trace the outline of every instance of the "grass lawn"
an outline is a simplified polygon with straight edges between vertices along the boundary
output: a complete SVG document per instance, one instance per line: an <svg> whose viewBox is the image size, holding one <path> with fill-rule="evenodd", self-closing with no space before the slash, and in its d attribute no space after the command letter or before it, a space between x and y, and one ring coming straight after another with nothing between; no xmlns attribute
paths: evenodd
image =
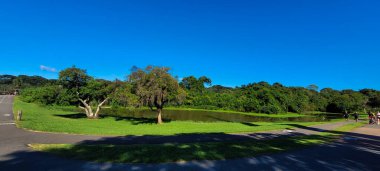
<svg viewBox="0 0 380 171"><path fill-rule="evenodd" d="M327 143L333 141L343 133L352 129L363 125L363 123L354 123L339 128L331 132L327 132L315 135L277 139L270 140L256 141L230 142L200 143L172 144L146 145L80 145L58 144L31 144L30 146L35 150L52 153L63 157L80 160L85 160L99 162L126 163L155 163L172 162L198 160L220 160L247 157L263 154L280 152L288 150L300 148L312 145Z"/></svg>
<svg viewBox="0 0 380 171"><path fill-rule="evenodd" d="M78 116L84 116L82 115L62 108L48 107L43 107L36 104L22 102L17 97L14 102L14 111L21 110L23 111L23 121L17 122L17 126L27 129L48 132L71 133L76 134L99 135L169 135L195 133L228 133L251 132L265 131L272 130L289 128L290 129L294 127L287 124L295 124L307 126L325 123L323 122L277 122L273 123L265 122L243 123L216 122L212 123L203 122L181 121L173 121L160 125L155 125L154 120L144 119L120 119L113 117L108 117L96 120L91 120L84 118Z"/></svg>

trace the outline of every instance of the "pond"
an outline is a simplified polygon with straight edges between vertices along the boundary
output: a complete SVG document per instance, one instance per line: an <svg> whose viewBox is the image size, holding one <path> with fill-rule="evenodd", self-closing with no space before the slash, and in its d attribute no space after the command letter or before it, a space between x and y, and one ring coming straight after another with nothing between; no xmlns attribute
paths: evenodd
<svg viewBox="0 0 380 171"><path fill-rule="evenodd" d="M299 122L315 122L328 121L332 119L342 118L342 114L309 114L305 116L295 117L276 117L256 116L224 112L202 111L178 110L163 110L163 119L173 121L190 121L213 122L217 122L221 121L226 122L241 122L239 123L248 122L282 122L286 121ZM156 118L157 114L156 111L146 110L138 110L116 109L104 109L103 114L110 116L124 117L139 118Z"/></svg>

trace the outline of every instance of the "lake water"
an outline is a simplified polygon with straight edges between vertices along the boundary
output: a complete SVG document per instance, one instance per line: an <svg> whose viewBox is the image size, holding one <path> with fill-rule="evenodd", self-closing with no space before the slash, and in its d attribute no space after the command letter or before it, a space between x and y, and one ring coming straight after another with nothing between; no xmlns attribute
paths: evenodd
<svg viewBox="0 0 380 171"><path fill-rule="evenodd" d="M342 118L342 115L338 114L311 114L306 116L298 117L290 117L280 118L261 116L255 116L247 115L232 113L219 112L203 111L197 111L175 110L163 110L163 119L167 120L176 121L191 121L214 122L222 121L225 122L241 122L239 123L248 122L278 122L283 121L306 122L315 122L326 121L338 118ZM146 110L141 110L111 109L105 109L102 113L113 116L125 117L136 118L156 118L157 114L156 111Z"/></svg>

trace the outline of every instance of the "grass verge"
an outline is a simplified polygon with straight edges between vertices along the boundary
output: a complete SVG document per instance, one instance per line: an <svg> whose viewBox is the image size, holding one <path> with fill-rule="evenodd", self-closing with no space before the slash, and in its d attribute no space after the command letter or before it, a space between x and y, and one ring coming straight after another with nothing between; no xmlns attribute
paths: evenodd
<svg viewBox="0 0 380 171"><path fill-rule="evenodd" d="M160 163L186 161L197 160L221 160L254 156L262 154L274 153L301 148L309 146L327 143L337 139L341 135L350 130L363 125L363 123L355 123L343 126L333 131L326 132L316 135L293 137L277 139L258 141L226 142L200 143L170 144L148 145L80 145L58 144L31 144L30 146L35 150L52 153L66 158L98 162L127 163Z"/></svg>

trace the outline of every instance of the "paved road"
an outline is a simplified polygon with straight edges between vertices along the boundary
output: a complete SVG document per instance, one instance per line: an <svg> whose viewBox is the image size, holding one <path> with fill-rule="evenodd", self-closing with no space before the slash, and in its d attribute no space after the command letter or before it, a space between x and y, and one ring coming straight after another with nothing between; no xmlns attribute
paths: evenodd
<svg viewBox="0 0 380 171"><path fill-rule="evenodd" d="M0 95L0 105L1 103L0 110L0 125L14 124L13 123L13 113L12 109L13 103L13 96L8 96Z"/></svg>
<svg viewBox="0 0 380 171"><path fill-rule="evenodd" d="M275 138L280 136L284 136L306 134L311 134L332 129L345 123L334 124L330 124L313 128L301 127L293 133L274 131L269 133L251 134L238 134L224 135L216 134L209 137L200 135L193 137L188 135L174 136L167 138L159 136L127 137L108 137L38 133L26 131L16 128L11 117L5 114L12 114L12 96L0 96L0 170L8 171L27 170L50 170L54 171L65 170L171 170L380 170L379 166L380 156L380 141L379 128L375 126L358 129L341 141L328 145L320 146L303 150L273 155L242 159L222 161L198 161L182 163L174 163L153 165L133 164L135 165L123 164L101 164L63 159L49 154L31 151L25 144L32 143L64 143L87 144L118 143L123 144L146 143L162 143L162 141L175 142L187 142L190 138L194 138L199 141L215 141L255 139L260 139Z"/></svg>

